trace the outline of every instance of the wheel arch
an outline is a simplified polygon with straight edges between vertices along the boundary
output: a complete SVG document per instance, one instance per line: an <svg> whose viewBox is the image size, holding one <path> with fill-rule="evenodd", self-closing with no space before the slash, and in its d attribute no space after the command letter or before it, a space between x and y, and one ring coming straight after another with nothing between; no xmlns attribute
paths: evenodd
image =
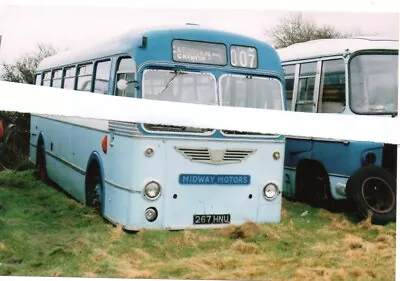
<svg viewBox="0 0 400 281"><path fill-rule="evenodd" d="M90 155L88 160L87 162L85 180L85 201L87 204L87 191L88 181L94 172L98 172L100 177L101 185L103 190L102 195L102 202L103 200L102 209L102 213L104 213L105 199L105 183L104 168L102 160L99 153L97 151L93 151Z"/></svg>
<svg viewBox="0 0 400 281"><path fill-rule="evenodd" d="M311 171L309 170L315 171L319 171L324 177L328 186L328 190L329 196L332 196L330 188L331 183L330 182L329 175L323 163L320 161L313 159L308 158L304 158L299 161L296 167L295 188L295 195L297 190L297 186L302 177L304 177L306 172Z"/></svg>
<svg viewBox="0 0 400 281"><path fill-rule="evenodd" d="M43 145L44 151L45 155L46 154L45 147L45 142L44 137L42 132L40 132L37 139L36 154L36 159L35 164L38 164L39 150L40 145ZM44 157L44 161L46 162L46 157Z"/></svg>

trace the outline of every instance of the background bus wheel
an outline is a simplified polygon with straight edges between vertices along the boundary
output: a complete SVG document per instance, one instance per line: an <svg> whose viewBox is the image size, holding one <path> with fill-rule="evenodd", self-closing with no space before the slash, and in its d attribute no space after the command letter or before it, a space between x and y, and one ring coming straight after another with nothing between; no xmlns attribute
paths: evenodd
<svg viewBox="0 0 400 281"><path fill-rule="evenodd" d="M103 197L103 186L102 188L100 173L97 171L93 171L93 168L91 173L90 171L88 175L87 174L86 191L86 204L87 206L92 208L97 212L100 214L102 213Z"/></svg>
<svg viewBox="0 0 400 281"><path fill-rule="evenodd" d="M48 179L47 174L45 156L45 150L43 144L39 144L37 150L38 148L37 157L37 175L38 179L44 182L47 182Z"/></svg>
<svg viewBox="0 0 400 281"><path fill-rule="evenodd" d="M362 218L366 218L370 212L372 215L372 223L377 224L384 224L396 221L396 180L389 172L379 167L373 166L363 168L356 172L348 181L346 189L347 198L355 202L359 214Z"/></svg>
<svg viewBox="0 0 400 281"><path fill-rule="evenodd" d="M328 207L331 200L331 195L329 189L329 184L328 175L322 166L318 163L310 161L305 161L298 166L297 171L295 196L298 201L304 202L309 204L314 207L320 208L321 207Z"/></svg>

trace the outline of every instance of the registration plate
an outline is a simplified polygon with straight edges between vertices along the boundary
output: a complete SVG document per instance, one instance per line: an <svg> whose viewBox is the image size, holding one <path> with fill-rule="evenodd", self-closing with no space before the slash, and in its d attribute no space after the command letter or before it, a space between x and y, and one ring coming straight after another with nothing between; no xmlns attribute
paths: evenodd
<svg viewBox="0 0 400 281"><path fill-rule="evenodd" d="M230 214L204 214L202 215L193 215L193 224L229 224L231 220L231 218Z"/></svg>

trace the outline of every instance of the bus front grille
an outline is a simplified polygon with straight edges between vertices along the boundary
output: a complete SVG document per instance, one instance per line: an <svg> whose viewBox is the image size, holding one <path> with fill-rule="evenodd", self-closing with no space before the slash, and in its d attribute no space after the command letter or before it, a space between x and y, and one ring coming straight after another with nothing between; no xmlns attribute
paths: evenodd
<svg viewBox="0 0 400 281"><path fill-rule="evenodd" d="M247 159L250 155L255 153L257 149L225 149L217 150L219 149L201 148L177 147L175 147L176 151L182 154L186 158L193 162L197 162L217 165L222 164L239 163Z"/></svg>

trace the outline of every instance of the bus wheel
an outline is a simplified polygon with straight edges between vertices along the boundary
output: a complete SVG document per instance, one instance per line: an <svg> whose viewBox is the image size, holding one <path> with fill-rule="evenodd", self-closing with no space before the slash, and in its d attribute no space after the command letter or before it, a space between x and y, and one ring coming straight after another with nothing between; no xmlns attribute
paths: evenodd
<svg viewBox="0 0 400 281"><path fill-rule="evenodd" d="M45 150L42 142L37 146L37 166L36 164L37 170L37 175L38 179L44 182L47 182L48 177L47 176L46 164L45 157Z"/></svg>
<svg viewBox="0 0 400 281"><path fill-rule="evenodd" d="M295 196L300 202L304 202L309 204L314 207L320 208L321 207L327 207L331 199L329 188L329 183L328 176L323 167L317 163L311 162L305 162L297 168L296 187Z"/></svg>
<svg viewBox="0 0 400 281"><path fill-rule="evenodd" d="M396 221L396 179L387 171L377 166L363 167L355 173L349 180L347 184L346 191L347 198L354 201L357 207L359 215L363 218L366 218L370 213L372 216L371 221L375 224L384 224Z"/></svg>
<svg viewBox="0 0 400 281"><path fill-rule="evenodd" d="M103 189L101 181L101 178L99 170L96 165L92 165L91 169L89 169L89 172L86 177L86 205L92 208L97 212L100 214L102 213L103 197Z"/></svg>

